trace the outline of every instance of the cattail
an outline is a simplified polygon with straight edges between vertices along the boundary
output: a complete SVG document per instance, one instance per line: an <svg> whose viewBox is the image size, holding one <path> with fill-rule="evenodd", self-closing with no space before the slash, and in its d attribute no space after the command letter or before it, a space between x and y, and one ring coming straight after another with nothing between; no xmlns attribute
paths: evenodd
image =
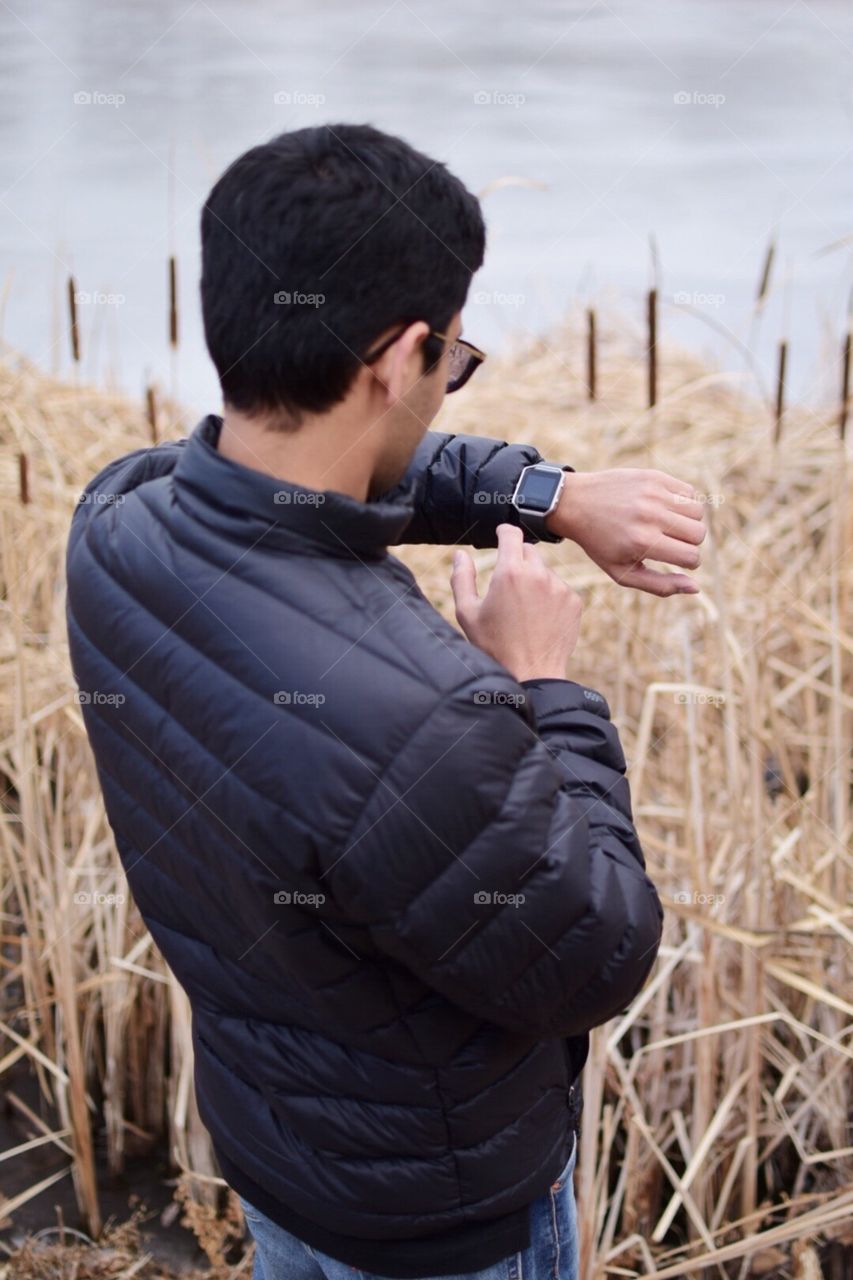
<svg viewBox="0 0 853 1280"><path fill-rule="evenodd" d="M587 314L587 378L588 397L591 402L596 400L597 350L596 315L594 309L588 309Z"/></svg>
<svg viewBox="0 0 853 1280"><path fill-rule="evenodd" d="M168 262L169 302L169 342L173 349L177 348L178 342L178 313L177 290L177 267L175 255L170 255Z"/></svg>
<svg viewBox="0 0 853 1280"><path fill-rule="evenodd" d="M149 426L151 439L152 444L156 445L158 441L157 416L157 408L155 390L153 385L148 385L145 392L146 402L146 415Z"/></svg>
<svg viewBox="0 0 853 1280"><path fill-rule="evenodd" d="M80 364L80 345L77 309L76 284L73 276L69 276L67 286L70 323L70 336L72 357L76 365Z"/></svg>
<svg viewBox="0 0 853 1280"><path fill-rule="evenodd" d="M784 339L779 342L778 353L777 378L775 412L774 443L778 444L781 438L783 418L785 411L785 388L788 348L788 343Z"/></svg>
<svg viewBox="0 0 853 1280"><path fill-rule="evenodd" d="M29 480L29 466L27 454L21 451L18 456L19 490L19 497L22 505L28 505L30 501Z"/></svg>
<svg viewBox="0 0 853 1280"><path fill-rule="evenodd" d="M851 355L851 328L853 328L853 294L851 300L848 315L848 323L842 349L842 376L841 401L839 419L839 433L841 440L845 441L849 404Z"/></svg>
<svg viewBox="0 0 853 1280"><path fill-rule="evenodd" d="M657 404L657 390L658 370L657 366L658 294L656 287L649 290L647 303L648 341L648 402L650 409Z"/></svg>
<svg viewBox="0 0 853 1280"><path fill-rule="evenodd" d="M772 270L776 249L775 235L769 240L764 260L755 302L755 308L759 309L763 304L768 294Z"/></svg>
<svg viewBox="0 0 853 1280"><path fill-rule="evenodd" d="M649 239L652 281L647 300L648 352L648 408L652 408L657 404L658 382L657 353L658 318L658 302L661 274L660 258L655 234L650 234Z"/></svg>

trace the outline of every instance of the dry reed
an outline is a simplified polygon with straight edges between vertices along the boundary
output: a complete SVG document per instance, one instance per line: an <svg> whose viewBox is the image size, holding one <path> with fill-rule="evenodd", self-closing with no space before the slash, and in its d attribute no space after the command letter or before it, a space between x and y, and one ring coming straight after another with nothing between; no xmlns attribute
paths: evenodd
<svg viewBox="0 0 853 1280"><path fill-rule="evenodd" d="M592 391L586 314L487 369L465 395L449 400L439 426L537 443L546 457L585 469L610 465L659 466L691 480L707 501L710 530L699 596L663 601L616 588L570 544L545 549L548 558L587 598L574 675L606 693L627 748L636 814L647 858L667 910L663 947L652 978L628 1014L593 1033L578 1179L584 1276L810 1276L840 1265L853 1217L853 1140L850 1122L853 907L850 900L851 557L846 458L836 411L787 407L783 442L773 450L774 414L738 386L738 379L659 347L656 406L649 410L646 335L618 339L599 311ZM105 460L151 441L150 407L55 380L12 357L0 363L3 625L0 647L0 761L5 795L2 819L3 968L0 1001L0 1075L25 1062L38 1081L46 1120L31 1116L28 1136L65 1151L84 1220L96 1231L99 1221L95 1137L118 1170L130 1142L156 1141L165 1130L176 1167L192 1174L196 1200L214 1206L217 1175L193 1104L188 1011L128 896L102 807L68 663L63 618L62 562L69 517L82 486ZM403 553L436 606L450 614L448 549L412 547ZM19 454L28 458L29 503L20 503ZM487 572L495 552L475 554ZM3 1206L8 1217L25 1193Z"/></svg>

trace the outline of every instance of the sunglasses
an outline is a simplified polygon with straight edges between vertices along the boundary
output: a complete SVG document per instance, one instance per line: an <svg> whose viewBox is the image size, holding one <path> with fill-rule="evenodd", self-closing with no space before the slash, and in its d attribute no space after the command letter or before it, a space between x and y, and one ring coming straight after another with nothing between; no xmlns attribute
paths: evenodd
<svg viewBox="0 0 853 1280"><path fill-rule="evenodd" d="M457 391L467 383L473 374L486 358L486 353L461 338L457 338L451 343L448 353L449 357L448 378L446 389L447 394ZM364 357L363 363L370 364L387 351L406 329L400 329L398 332L388 337L373 351ZM430 335L444 341L448 341L448 335L437 330L430 330Z"/></svg>

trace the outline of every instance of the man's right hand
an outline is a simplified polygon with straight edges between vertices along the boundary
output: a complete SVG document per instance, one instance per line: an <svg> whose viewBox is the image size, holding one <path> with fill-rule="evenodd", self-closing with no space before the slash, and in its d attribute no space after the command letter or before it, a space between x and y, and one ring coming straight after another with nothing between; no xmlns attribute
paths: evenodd
<svg viewBox="0 0 853 1280"><path fill-rule="evenodd" d="M478 595L475 565L469 553L460 549L455 552L451 582L458 622L468 639L505 666L519 682L530 679L566 678L568 662L577 644L582 608L581 598L561 578L546 566L536 547L524 542L521 529L503 523L497 529L498 545L497 562L486 594L482 598Z"/></svg>

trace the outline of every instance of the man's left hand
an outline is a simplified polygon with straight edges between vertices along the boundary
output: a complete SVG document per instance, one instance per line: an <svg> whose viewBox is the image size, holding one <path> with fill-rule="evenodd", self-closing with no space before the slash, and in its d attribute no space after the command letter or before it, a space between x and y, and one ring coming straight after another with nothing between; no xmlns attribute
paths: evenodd
<svg viewBox="0 0 853 1280"><path fill-rule="evenodd" d="M699 548L705 536L704 509L692 486L660 471L626 468L584 473L568 473L557 507L546 523L551 532L575 541L615 582L660 596L697 593L700 587L685 573L669 573L649 568L644 562L647 558L684 569L697 570L701 560Z"/></svg>

